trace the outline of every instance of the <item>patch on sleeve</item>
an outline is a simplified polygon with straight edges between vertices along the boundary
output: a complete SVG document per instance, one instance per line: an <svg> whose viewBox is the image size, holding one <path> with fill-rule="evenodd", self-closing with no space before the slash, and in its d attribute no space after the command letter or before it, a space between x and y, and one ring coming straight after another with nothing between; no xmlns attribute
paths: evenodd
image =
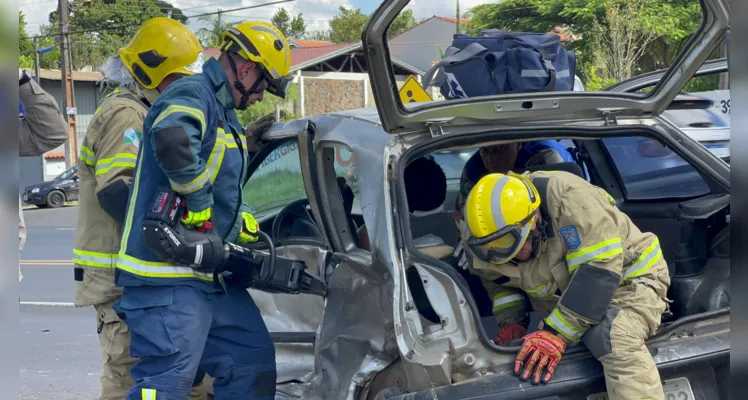
<svg viewBox="0 0 748 400"><path fill-rule="evenodd" d="M124 134L124 139L125 143L134 145L138 148L141 140L141 133L137 131L132 128L129 127L125 129Z"/></svg>
<svg viewBox="0 0 748 400"><path fill-rule="evenodd" d="M581 239L578 232L577 228L573 225L568 225L560 228L559 231L565 242L567 249L572 250L578 249L581 244Z"/></svg>

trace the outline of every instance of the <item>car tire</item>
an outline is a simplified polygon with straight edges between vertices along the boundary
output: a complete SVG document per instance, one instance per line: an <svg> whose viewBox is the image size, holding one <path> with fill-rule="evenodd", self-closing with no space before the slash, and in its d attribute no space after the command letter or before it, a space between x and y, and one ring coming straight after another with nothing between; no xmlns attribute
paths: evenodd
<svg viewBox="0 0 748 400"><path fill-rule="evenodd" d="M58 190L53 190L47 195L46 200L46 206L53 208L58 208L64 206L65 202L65 197L64 193Z"/></svg>

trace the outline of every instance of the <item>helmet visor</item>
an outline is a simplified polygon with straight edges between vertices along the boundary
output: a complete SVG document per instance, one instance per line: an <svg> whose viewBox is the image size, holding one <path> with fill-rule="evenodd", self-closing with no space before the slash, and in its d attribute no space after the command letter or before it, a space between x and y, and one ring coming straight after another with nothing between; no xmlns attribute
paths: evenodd
<svg viewBox="0 0 748 400"><path fill-rule="evenodd" d="M184 67L185 70L193 74L201 73L203 68L204 62L205 64L204 53L202 52L201 51L198 55L197 59L192 63Z"/></svg>
<svg viewBox="0 0 748 400"><path fill-rule="evenodd" d="M535 214L533 211L527 217L515 224L505 226L493 233L480 237L471 236L466 243L477 257L483 261L498 264L502 264L508 262L518 254L525 242L529 234Z"/></svg>
<svg viewBox="0 0 748 400"><path fill-rule="evenodd" d="M269 73L265 72L265 75L268 83L267 92L276 96L280 98L285 99L290 90L293 79L293 76L283 76L273 80Z"/></svg>

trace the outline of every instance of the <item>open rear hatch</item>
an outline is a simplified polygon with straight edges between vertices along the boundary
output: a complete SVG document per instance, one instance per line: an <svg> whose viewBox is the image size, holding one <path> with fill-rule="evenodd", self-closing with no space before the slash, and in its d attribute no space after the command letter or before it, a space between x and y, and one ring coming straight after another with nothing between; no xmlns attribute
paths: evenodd
<svg viewBox="0 0 748 400"><path fill-rule="evenodd" d="M618 116L653 116L661 114L724 39L729 23L729 0L700 0L703 18L699 29L684 47L650 93L595 92L547 92L521 93L476 97L432 102L403 104L399 96L387 42L387 30L410 0L385 0L372 15L362 34L364 51L376 104L384 129L393 134L416 130L431 129L435 135L447 134L461 131L460 127L485 124L535 122L553 120L604 119L612 113Z"/></svg>

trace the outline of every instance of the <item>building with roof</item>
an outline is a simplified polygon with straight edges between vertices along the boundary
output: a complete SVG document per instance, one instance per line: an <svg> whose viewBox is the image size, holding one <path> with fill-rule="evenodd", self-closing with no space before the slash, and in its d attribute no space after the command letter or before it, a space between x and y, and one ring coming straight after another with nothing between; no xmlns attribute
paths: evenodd
<svg viewBox="0 0 748 400"><path fill-rule="evenodd" d="M433 16L424 20L409 29L404 31L388 40L389 50L392 57L400 60L421 70L426 71L436 62L441 59L441 52L445 51L451 44L454 35L457 31L457 22L456 18L437 16ZM462 25L467 24L468 20L464 18L460 21Z"/></svg>

